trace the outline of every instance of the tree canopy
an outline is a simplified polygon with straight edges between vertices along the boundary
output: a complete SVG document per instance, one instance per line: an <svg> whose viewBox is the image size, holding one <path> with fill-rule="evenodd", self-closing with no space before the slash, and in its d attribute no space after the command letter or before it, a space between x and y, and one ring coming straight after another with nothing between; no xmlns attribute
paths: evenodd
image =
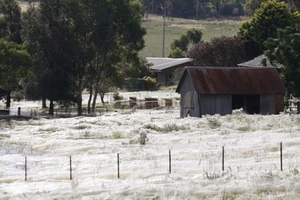
<svg viewBox="0 0 300 200"><path fill-rule="evenodd" d="M267 50L265 53L267 57L273 65L280 67L281 72L283 80L289 94L287 95L292 94L296 96L300 96L300 65L299 66L300 60L300 24L297 24L292 27L287 27L278 31L276 38L271 38L267 40L266 44Z"/></svg>
<svg viewBox="0 0 300 200"><path fill-rule="evenodd" d="M235 36L222 36L216 37L211 39L211 41L203 41L198 44L194 45L188 52L188 57L190 57L197 65L202 66L231 66L229 67L236 66L243 61L247 60L247 57L245 49L245 45L244 41Z"/></svg>
<svg viewBox="0 0 300 200"><path fill-rule="evenodd" d="M71 102L76 101L78 113L80 116L82 112L82 91L86 87L94 91L93 95L97 96L99 87L105 83L116 84L125 79L126 66L138 63L138 53L144 46L143 36L147 33L141 25L141 5L138 1L118 0L89 1L83 0L41 0L37 7L31 6L24 15L23 20L24 31L22 31L25 43L29 45L35 60L35 65L33 73L38 80L34 85L39 86L41 94L37 95L50 100L49 114L53 114L53 101L60 102L64 100ZM111 80L106 79L111 76Z"/></svg>
<svg viewBox="0 0 300 200"><path fill-rule="evenodd" d="M273 38L277 36L277 30L290 26L294 25L295 23L300 21L300 16L298 12L290 12L286 3L282 2L278 2L275 0L269 0L269 1L262 3L261 7L255 13L253 17L249 20L243 23L239 29L238 36L244 39L248 40L252 40L259 44L263 50L264 48L264 42L269 38Z"/></svg>

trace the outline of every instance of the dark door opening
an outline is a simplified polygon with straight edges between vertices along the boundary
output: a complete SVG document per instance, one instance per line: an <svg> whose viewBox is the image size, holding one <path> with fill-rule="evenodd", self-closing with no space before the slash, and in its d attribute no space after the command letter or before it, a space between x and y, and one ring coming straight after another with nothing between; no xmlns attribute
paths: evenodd
<svg viewBox="0 0 300 200"><path fill-rule="evenodd" d="M245 96L241 95L232 95L232 107L233 111L235 109L245 108L244 107Z"/></svg>
<svg viewBox="0 0 300 200"><path fill-rule="evenodd" d="M248 95L250 96L246 96L246 112L249 114L259 114L260 112L260 96L258 95Z"/></svg>

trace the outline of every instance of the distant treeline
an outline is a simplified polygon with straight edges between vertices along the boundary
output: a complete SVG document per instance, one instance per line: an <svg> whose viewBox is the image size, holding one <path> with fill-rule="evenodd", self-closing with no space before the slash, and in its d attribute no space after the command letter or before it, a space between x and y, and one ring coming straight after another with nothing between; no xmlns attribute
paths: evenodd
<svg viewBox="0 0 300 200"><path fill-rule="evenodd" d="M164 4L166 9L166 16L169 17L187 18L194 19L200 19L214 17L228 17L233 16L252 15L260 6L262 2L265 2L269 0L140 0L144 7L144 15L146 18L148 14L152 14L163 15L164 11ZM300 6L300 0L277 0L288 3L291 9L299 10Z"/></svg>

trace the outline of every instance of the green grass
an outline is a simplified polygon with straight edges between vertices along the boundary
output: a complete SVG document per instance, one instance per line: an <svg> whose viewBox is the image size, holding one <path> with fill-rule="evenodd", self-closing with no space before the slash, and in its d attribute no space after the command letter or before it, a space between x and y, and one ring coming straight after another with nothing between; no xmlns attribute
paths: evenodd
<svg viewBox="0 0 300 200"><path fill-rule="evenodd" d="M241 24L242 24L243 20L207 20L191 20L175 18L166 18L165 47L165 56L166 58L170 50L170 45L173 40L179 38L183 34L185 34L187 30L191 28L195 28L199 29L203 32L202 40L209 41L211 38L223 35L229 36L236 35L237 31ZM141 56L146 57L162 57L163 26L163 18L158 16L154 16L150 15L149 18L143 20L142 26L146 28L147 32L144 38L145 40L145 47L140 53Z"/></svg>

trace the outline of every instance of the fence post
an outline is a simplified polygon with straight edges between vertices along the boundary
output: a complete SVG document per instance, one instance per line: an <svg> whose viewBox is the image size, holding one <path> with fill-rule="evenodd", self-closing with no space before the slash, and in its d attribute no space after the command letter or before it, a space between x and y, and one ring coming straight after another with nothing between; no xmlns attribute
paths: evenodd
<svg viewBox="0 0 300 200"><path fill-rule="evenodd" d="M21 114L21 107L18 107L18 116L22 115Z"/></svg>
<svg viewBox="0 0 300 200"><path fill-rule="evenodd" d="M224 153L225 155L224 150L224 146L222 146L222 171L224 171Z"/></svg>
<svg viewBox="0 0 300 200"><path fill-rule="evenodd" d="M120 176L120 172L119 163L120 165L119 160L119 153L117 153L117 176L119 180Z"/></svg>
<svg viewBox="0 0 300 200"><path fill-rule="evenodd" d="M72 157L70 155L69 159L70 165L70 180L72 180Z"/></svg>
<svg viewBox="0 0 300 200"><path fill-rule="evenodd" d="M280 166L282 172L283 170L283 159L282 146L282 142L280 142Z"/></svg>
<svg viewBox="0 0 300 200"><path fill-rule="evenodd" d="M169 174L171 174L171 150L169 150Z"/></svg>
<svg viewBox="0 0 300 200"><path fill-rule="evenodd" d="M25 156L25 181L27 181L27 156Z"/></svg>

